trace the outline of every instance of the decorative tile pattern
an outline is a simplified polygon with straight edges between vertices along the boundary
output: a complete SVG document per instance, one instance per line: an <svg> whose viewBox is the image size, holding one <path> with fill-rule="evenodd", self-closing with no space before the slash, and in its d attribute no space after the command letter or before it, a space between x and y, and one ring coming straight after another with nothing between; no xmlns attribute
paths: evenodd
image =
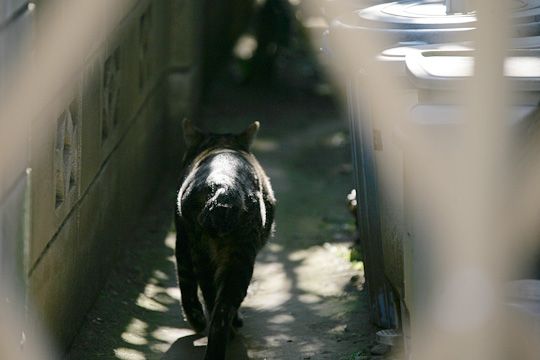
<svg viewBox="0 0 540 360"><path fill-rule="evenodd" d="M58 119L55 146L54 168L55 180L55 208L59 208L64 202L69 193L75 189L78 180L77 177L79 164L78 147L78 129L79 127L77 106L75 102L65 110Z"/></svg>
<svg viewBox="0 0 540 360"><path fill-rule="evenodd" d="M168 119L163 115L168 101L164 86L152 86L165 79L156 76L167 72L169 43L173 39L179 51L197 54L192 43L177 39L169 30L172 17L170 0L130 1L116 28L114 38L99 38L87 60L89 74L77 74L77 104L66 109L58 106L58 96L51 94L54 98L41 116L30 127L29 161L33 171L32 195L29 199L31 212L30 230L28 298L34 300L48 327L49 332L61 346L70 343L99 288L111 264L110 256L119 244L114 240L125 234L140 215L145 205L143 197L135 197L134 193L151 193L159 179L159 175L169 154L168 147L163 145L163 130L169 127ZM174 15L174 19L179 22L178 31L187 37L198 29ZM194 0L173 0L191 7L202 2ZM175 100L190 103L184 90ZM6 219L0 216L1 228L5 229ZM36 28L41 29L41 17L37 17ZM40 0L36 6L37 15L42 9ZM74 96L62 92L61 97ZM61 0L62 5L71 1Z"/></svg>
<svg viewBox="0 0 540 360"><path fill-rule="evenodd" d="M56 195L55 196L55 208L59 208L70 193L75 189L78 180L79 156L79 115L76 102L74 102L62 113L58 119L56 133L54 164L55 184Z"/></svg>

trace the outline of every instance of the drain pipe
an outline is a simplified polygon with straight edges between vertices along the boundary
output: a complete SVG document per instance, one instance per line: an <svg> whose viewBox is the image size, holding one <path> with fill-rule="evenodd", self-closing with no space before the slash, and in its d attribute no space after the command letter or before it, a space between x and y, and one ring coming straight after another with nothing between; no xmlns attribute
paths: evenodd
<svg viewBox="0 0 540 360"><path fill-rule="evenodd" d="M462 13L468 13L473 11L474 9L473 4L474 0L447 0L445 1L446 5L446 12L449 16L451 14Z"/></svg>

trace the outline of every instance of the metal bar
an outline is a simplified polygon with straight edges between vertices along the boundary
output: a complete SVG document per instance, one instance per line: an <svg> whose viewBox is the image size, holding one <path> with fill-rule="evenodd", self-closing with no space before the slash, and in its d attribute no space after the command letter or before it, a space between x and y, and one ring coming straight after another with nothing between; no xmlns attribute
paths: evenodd
<svg viewBox="0 0 540 360"><path fill-rule="evenodd" d="M347 81L348 92L349 120L351 136L353 143L352 149L355 183L357 194L357 215L361 245L364 256L365 271L369 295L371 321L379 327L386 329L393 329L398 327L395 306L392 301L392 292L383 271L384 265L381 239L380 216L377 196L378 190L375 165L373 161L372 146L371 112L359 106L359 99L362 95L357 92L357 87L354 83L359 80L354 76Z"/></svg>

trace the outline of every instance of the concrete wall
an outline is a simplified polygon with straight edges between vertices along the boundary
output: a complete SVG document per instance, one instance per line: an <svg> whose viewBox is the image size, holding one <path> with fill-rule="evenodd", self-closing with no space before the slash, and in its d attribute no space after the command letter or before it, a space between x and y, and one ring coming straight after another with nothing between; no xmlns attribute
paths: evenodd
<svg viewBox="0 0 540 360"><path fill-rule="evenodd" d="M14 174L0 173L0 274L12 278L15 273L21 279L20 285L61 348L69 344L112 266L122 245L129 242L129 233L167 169L181 154L180 122L182 117L193 112L198 100L200 33L200 4L195 0L134 0L117 29L115 37L98 43L77 80L77 90L67 103L53 98L40 117L29 123L13 156L21 157ZM40 14L50 1L38 1L33 11L29 11L25 1L2 0L0 4L0 22L7 24L0 32L0 57L8 54L16 60L15 48L22 43L21 36L39 26ZM0 80L10 71L0 68Z"/></svg>

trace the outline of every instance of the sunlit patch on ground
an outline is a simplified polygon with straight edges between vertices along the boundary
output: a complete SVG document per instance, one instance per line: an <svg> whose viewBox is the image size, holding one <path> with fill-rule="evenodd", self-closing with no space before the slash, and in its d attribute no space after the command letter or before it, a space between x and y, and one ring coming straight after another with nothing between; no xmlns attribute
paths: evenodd
<svg viewBox="0 0 540 360"><path fill-rule="evenodd" d="M290 294L291 284L289 279L287 279L287 275L283 269L283 265L279 262L272 262L270 263L258 263L256 267L253 281L249 292L244 304L253 308L262 310L267 309L274 309L280 307L289 300L291 296ZM265 294L262 296L254 296L254 294Z"/></svg>
<svg viewBox="0 0 540 360"><path fill-rule="evenodd" d="M124 341L130 344L135 345L144 345L148 344L148 342L144 337L128 332L124 332L121 336Z"/></svg>
<svg viewBox="0 0 540 360"><path fill-rule="evenodd" d="M180 291L178 287L170 287L166 289L167 294L172 298L178 301L180 301L181 295L180 296Z"/></svg>
<svg viewBox="0 0 540 360"><path fill-rule="evenodd" d="M125 348L118 348L114 350L117 359L126 360L144 360L146 359L145 355L141 352L133 349Z"/></svg>
<svg viewBox="0 0 540 360"><path fill-rule="evenodd" d="M361 262L351 263L349 246L353 232L353 220L347 208L346 195L350 192L352 183L346 129L331 101L312 92L313 84L297 89L289 87L274 89L234 88L227 81L216 85L216 90L210 98L200 125L208 129L238 129L255 120L261 121L260 137L254 144L254 151L271 178L278 200L276 218L276 233L259 255L248 294L241 308L245 323L232 342L230 359L330 359L335 360L370 347L375 333L369 322L367 297L363 288L363 267ZM176 283L175 234L169 230L176 194L171 186L157 209L148 209L151 230L145 229L141 238L131 241L127 256L91 315L105 320L98 323L89 322L74 347L72 360L117 359L198 359L203 357L207 339L205 334L195 334L183 318L180 302L181 295ZM243 50L248 54L253 41L246 37ZM291 73L306 64L291 66Z"/></svg>
<svg viewBox="0 0 540 360"><path fill-rule="evenodd" d="M269 322L273 324L281 324L290 323L294 321L295 320L293 316L290 314L278 314L270 319Z"/></svg>
<svg viewBox="0 0 540 360"><path fill-rule="evenodd" d="M193 342L193 345L196 347L206 346L208 342L208 338L207 337L203 337L199 339L198 339Z"/></svg>
<svg viewBox="0 0 540 360"><path fill-rule="evenodd" d="M119 264L101 295L93 311L89 314L90 322L82 329L80 337L75 343L68 358L73 360L114 359L136 360L141 359L160 359L177 340L191 336L195 333L182 318L182 312L180 308L180 293L177 285L174 255L175 234L168 232L170 225L170 199L175 194L167 190L148 210L149 214L140 225L141 231L137 232L139 238L135 239L125 258Z"/></svg>
<svg viewBox="0 0 540 360"><path fill-rule="evenodd" d="M194 334L196 333L191 329L161 326L151 334L155 339L171 344L178 339L182 337Z"/></svg>
<svg viewBox="0 0 540 360"><path fill-rule="evenodd" d="M136 304L141 307L148 310L153 311L165 312L168 310L167 307L154 300L153 299L148 297L144 294L140 294L137 300Z"/></svg>
<svg viewBox="0 0 540 360"><path fill-rule="evenodd" d="M299 254L293 252L291 255L299 265L295 267L294 271L298 279L298 288L308 293L317 295L323 297L337 295L341 294L354 275L360 275L357 271L353 269L350 262L336 253L328 250L328 246L324 247L317 246L300 252ZM344 244L340 244L343 250L349 247Z"/></svg>
<svg viewBox="0 0 540 360"><path fill-rule="evenodd" d="M176 238L176 234L171 232L169 233L168 233L166 238L165 239L165 245L170 249L174 250L176 245L175 246Z"/></svg>
<svg viewBox="0 0 540 360"><path fill-rule="evenodd" d="M121 338L127 343L134 345L144 345L148 344L148 340L146 338L147 333L146 332L148 325L144 322L138 319L133 318L131 322L127 327L125 332L122 333Z"/></svg>

